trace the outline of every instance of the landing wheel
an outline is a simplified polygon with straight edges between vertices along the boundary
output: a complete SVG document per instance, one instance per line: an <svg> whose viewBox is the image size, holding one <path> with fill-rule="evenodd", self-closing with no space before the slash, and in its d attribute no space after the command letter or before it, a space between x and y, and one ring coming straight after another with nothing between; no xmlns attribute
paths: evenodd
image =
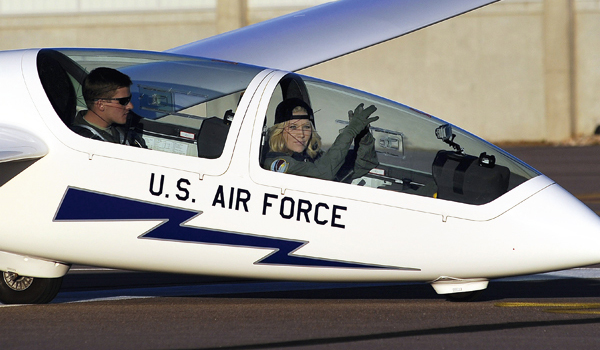
<svg viewBox="0 0 600 350"><path fill-rule="evenodd" d="M22 276L11 272L0 272L2 275L0 279L0 301L4 304L40 304L49 303L57 295L62 283L62 277L58 278L43 278Z"/></svg>
<svg viewBox="0 0 600 350"><path fill-rule="evenodd" d="M447 294L445 298L449 301L456 302L470 302L475 300L480 296L483 291L484 290L479 290L475 291L466 292Z"/></svg>

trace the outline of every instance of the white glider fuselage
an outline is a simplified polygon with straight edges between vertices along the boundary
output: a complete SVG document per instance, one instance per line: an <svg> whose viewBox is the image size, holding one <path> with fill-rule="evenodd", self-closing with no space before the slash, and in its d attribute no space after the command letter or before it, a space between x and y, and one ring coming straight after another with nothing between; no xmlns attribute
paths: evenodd
<svg viewBox="0 0 600 350"><path fill-rule="evenodd" d="M330 133L344 126L337 109L353 109L355 100L377 105L381 120L372 124L379 145L388 151L378 149L380 163L390 164L373 170L369 177L346 183L285 174L264 169L260 163L263 129L288 72L254 68L247 70L255 73L232 104L235 114L220 156L213 158L186 155L167 149L171 138L145 134L154 144L154 149L143 149L84 138L71 131L58 115L42 85L36 62L40 50L0 52L0 102L4 107L0 117L0 130L22 130L29 134L40 149L24 159L1 158L0 209L3 224L0 233L0 251L64 265L83 264L123 269L273 279L325 281L431 281L449 279L487 279L577 267L600 262L600 217L550 179L469 134L458 134L495 151L499 163L511 169L511 177L516 177L511 161L528 174L504 193L481 204L439 198L437 189L430 195L414 193L430 187L427 181L407 180L403 175L392 179L393 169L406 171L411 155L423 152L424 147L412 147L444 122L389 101L339 86L340 100L331 99L337 86L302 77L316 112L318 132L328 135L325 116L332 115ZM134 97L141 105L147 91L175 91L159 88L158 78L145 80L141 62L140 69L122 66L132 76ZM432 127L412 135L409 125L393 129L395 112L402 110ZM433 153L423 171L411 168L411 173L430 178ZM175 149L197 144L199 137L193 143L175 143ZM64 51L70 58L86 55ZM393 150L385 142L401 142ZM94 65L103 64L101 55L90 53L99 60ZM0 267L20 272L17 265ZM439 144L437 151L449 148L438 140ZM43 272L33 277L55 277Z"/></svg>

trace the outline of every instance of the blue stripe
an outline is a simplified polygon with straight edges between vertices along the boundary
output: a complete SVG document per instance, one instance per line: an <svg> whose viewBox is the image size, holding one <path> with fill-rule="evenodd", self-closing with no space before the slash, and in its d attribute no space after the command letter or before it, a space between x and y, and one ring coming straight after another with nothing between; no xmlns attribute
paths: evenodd
<svg viewBox="0 0 600 350"><path fill-rule="evenodd" d="M69 188L66 193L55 217L55 221L109 221L132 220L160 220L161 223L139 238L187 242L270 249L275 251L254 263L259 264L299 266L374 269L399 269L396 267L389 267L298 256L292 253L308 242L304 241L281 239L192 227L181 226L200 212L160 205L73 188Z"/></svg>

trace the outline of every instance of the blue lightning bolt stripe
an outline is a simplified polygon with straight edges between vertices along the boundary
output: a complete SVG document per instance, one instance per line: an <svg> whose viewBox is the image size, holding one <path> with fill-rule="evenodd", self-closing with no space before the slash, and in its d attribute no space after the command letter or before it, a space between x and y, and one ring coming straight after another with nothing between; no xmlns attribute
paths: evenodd
<svg viewBox="0 0 600 350"><path fill-rule="evenodd" d="M199 212L133 200L125 198L73 188L69 188L65 194L55 217L55 221L107 221L130 220L158 220L162 222L139 238L143 238L223 245L267 249L274 251L255 263L260 264L339 268L385 269L418 270L417 269L355 263L291 255L296 250L309 242L303 241L281 239L245 234L227 232L194 227L183 226L188 220L202 213Z"/></svg>

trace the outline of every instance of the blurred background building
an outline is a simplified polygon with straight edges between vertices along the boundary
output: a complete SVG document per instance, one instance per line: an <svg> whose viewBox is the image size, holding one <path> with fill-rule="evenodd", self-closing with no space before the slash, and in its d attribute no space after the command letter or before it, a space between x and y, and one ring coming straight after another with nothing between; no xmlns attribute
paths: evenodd
<svg viewBox="0 0 600 350"><path fill-rule="evenodd" d="M301 73L351 86L406 104L453 123L493 142L566 142L570 140L591 140L600 123L600 0L504 0L497 3L391 41L303 70ZM325 2L320 0L16 0L0 0L0 50L40 47L103 47L154 50L160 51ZM349 19L360 25L360 19Z"/></svg>

